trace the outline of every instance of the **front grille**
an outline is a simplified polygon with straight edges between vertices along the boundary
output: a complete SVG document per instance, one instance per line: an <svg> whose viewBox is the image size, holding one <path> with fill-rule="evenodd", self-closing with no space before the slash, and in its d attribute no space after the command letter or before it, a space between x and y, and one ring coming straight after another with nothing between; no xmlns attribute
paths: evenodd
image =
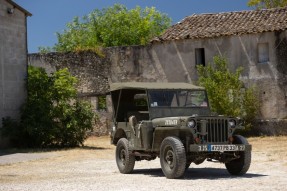
<svg viewBox="0 0 287 191"><path fill-rule="evenodd" d="M226 119L220 119L212 118L210 119L204 119L206 122L206 128L207 134L202 137L204 141L204 142L211 143L220 143L227 142L228 140L228 120Z"/></svg>

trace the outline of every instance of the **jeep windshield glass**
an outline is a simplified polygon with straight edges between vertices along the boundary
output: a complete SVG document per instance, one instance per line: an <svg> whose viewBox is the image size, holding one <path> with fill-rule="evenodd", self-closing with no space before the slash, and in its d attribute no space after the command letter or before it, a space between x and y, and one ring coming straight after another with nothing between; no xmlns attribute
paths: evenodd
<svg viewBox="0 0 287 191"><path fill-rule="evenodd" d="M199 90L183 90L179 91L173 90L150 90L148 93L149 97L150 107L208 107L208 104L206 95L205 91Z"/></svg>

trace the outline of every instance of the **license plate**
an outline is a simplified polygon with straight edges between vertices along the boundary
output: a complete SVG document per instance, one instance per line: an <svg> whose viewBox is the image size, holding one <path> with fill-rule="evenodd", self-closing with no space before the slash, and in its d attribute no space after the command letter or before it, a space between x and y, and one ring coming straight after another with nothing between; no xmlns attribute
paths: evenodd
<svg viewBox="0 0 287 191"><path fill-rule="evenodd" d="M206 150L211 151L222 151L220 152L227 151L244 151L245 149L245 145L208 145L208 149Z"/></svg>

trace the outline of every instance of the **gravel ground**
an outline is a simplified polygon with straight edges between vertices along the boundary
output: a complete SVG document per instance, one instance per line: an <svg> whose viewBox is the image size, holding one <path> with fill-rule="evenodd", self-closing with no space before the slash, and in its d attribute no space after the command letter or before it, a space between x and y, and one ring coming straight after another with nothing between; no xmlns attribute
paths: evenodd
<svg viewBox="0 0 287 191"><path fill-rule="evenodd" d="M57 154L53 153L20 153L6 154L2 153L4 154L0 154L0 165L4 165L27 161L36 160L47 158L49 158L57 156Z"/></svg>
<svg viewBox="0 0 287 191"><path fill-rule="evenodd" d="M17 190L21 191L48 190L134 190L211 190L286 190L287 184L287 165L286 161L287 153L285 150L287 137L283 139L285 144L282 149L278 149L278 143L274 142L274 147L265 148L261 145L272 141L268 140L264 141L253 140L254 144L251 168L246 175L239 177L230 176L227 172L223 164L206 162L198 166L193 164L187 171L183 179L166 179L161 170L159 159L152 161L146 161L136 162L135 168L133 174L124 175L119 173L114 158L114 146L97 144L79 149L75 149L45 153L47 155L37 158L30 158L29 160L23 155L16 155L24 160L0 164L0 190L11 191ZM1 155L0 161L8 160L6 155ZM108 138L101 138L96 141L108 141ZM27 153L28 156L35 155L35 153Z"/></svg>

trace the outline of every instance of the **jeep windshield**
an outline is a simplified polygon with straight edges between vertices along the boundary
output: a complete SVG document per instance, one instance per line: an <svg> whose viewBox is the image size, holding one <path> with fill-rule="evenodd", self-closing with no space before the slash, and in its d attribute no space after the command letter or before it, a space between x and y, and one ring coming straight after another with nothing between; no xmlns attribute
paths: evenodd
<svg viewBox="0 0 287 191"><path fill-rule="evenodd" d="M149 105L149 111L151 119L162 117L183 116L202 115L206 115L210 114L210 111L206 94L206 91L202 90L165 90L159 89L161 90L148 90L147 95L148 93Z"/></svg>
<svg viewBox="0 0 287 191"><path fill-rule="evenodd" d="M205 91L199 90L182 90L178 91L174 90L150 90L148 93L150 105L150 107L208 107L208 104L206 95Z"/></svg>

